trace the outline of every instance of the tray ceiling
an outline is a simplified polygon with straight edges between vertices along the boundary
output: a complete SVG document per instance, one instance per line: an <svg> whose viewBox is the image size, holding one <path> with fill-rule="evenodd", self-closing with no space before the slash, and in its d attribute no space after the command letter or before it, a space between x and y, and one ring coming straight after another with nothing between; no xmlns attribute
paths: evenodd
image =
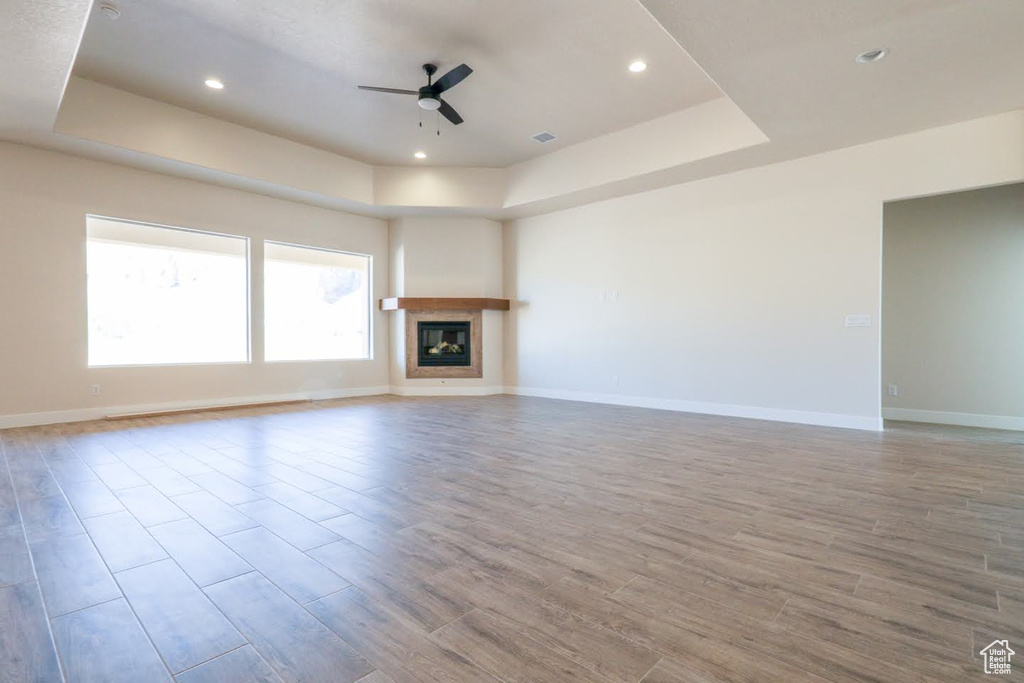
<svg viewBox="0 0 1024 683"><path fill-rule="evenodd" d="M641 5L631 0L584 0L493 2L450 0L440 4L409 0L292 1L288 2L209 0L122 0L119 19L109 20L97 5L91 14L75 66L74 75L374 164L414 164L413 152L424 150L431 165L502 167L720 97L717 87ZM446 97L467 121L456 128L443 121L436 136L437 115L421 111L412 97L358 91L358 84L414 89L426 83L420 64L435 62L442 72L465 61L475 72ZM626 67L637 58L651 65L645 74L631 74ZM202 83L212 75L226 83L223 92L210 91ZM544 130L558 135L557 141L541 145L531 137Z"/></svg>

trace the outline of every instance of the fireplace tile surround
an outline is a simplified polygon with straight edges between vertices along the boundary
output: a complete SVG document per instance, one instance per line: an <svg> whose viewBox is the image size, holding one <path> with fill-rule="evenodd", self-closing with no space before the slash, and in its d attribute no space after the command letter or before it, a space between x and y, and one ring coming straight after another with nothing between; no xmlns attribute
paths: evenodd
<svg viewBox="0 0 1024 683"><path fill-rule="evenodd" d="M481 310L403 310L399 314L405 314L405 357L406 377L410 379L443 378L482 378L482 332L483 316ZM443 327L452 331L461 327L468 346L468 351L458 364L450 362L421 362L421 358L426 355L422 351L424 342L421 332L421 323L425 323L427 328L439 329L438 323L456 323L457 325Z"/></svg>

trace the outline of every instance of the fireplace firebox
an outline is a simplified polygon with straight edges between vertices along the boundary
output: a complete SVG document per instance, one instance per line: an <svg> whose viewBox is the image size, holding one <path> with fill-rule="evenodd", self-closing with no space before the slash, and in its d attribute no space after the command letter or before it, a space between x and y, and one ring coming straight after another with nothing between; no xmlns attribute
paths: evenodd
<svg viewBox="0 0 1024 683"><path fill-rule="evenodd" d="M467 321L418 321L418 362L421 367L426 366L457 367L471 365L471 323Z"/></svg>

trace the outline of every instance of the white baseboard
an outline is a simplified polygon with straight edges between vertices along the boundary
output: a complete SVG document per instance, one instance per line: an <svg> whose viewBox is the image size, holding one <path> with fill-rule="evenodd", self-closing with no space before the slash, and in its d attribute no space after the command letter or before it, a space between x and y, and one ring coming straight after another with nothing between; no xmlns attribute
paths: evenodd
<svg viewBox="0 0 1024 683"><path fill-rule="evenodd" d="M894 420L977 427L1008 430L1024 431L1024 417L1020 417L952 412L895 408L883 408L882 412L883 418Z"/></svg>
<svg viewBox="0 0 1024 683"><path fill-rule="evenodd" d="M299 400L322 400L388 394L403 396L480 396L508 394L716 415L876 431L881 430L881 419L864 416L811 412L630 396L521 387L467 386L379 386L281 394L129 405L109 406L0 416L0 429L95 420L111 415L209 408L226 406ZM1024 418L993 418L1005 420L1017 420L1020 427L999 426L1004 429L1024 429ZM939 421L933 418L916 420L931 422ZM891 417L891 419L914 419L909 417ZM948 422L952 424L977 424L958 422ZM995 426L988 423L975 426ZM932 415L945 415L941 413L928 413ZM920 414L928 411L912 411Z"/></svg>
<svg viewBox="0 0 1024 683"><path fill-rule="evenodd" d="M284 394L262 395L129 405L105 406L66 410L8 415L0 415L0 429L86 421L102 419L107 416L180 410L195 410L228 406L306 400L322 400L386 394L390 393L390 387L378 386L341 389L322 390Z"/></svg>
<svg viewBox="0 0 1024 683"><path fill-rule="evenodd" d="M505 393L509 394L647 408L734 417L873 431L882 431L882 421L880 417L814 412L701 402L633 396L532 388L514 387L505 387Z"/></svg>
<svg viewBox="0 0 1024 683"><path fill-rule="evenodd" d="M485 396L505 393L505 388L500 386L496 387L478 386L396 386L390 386L390 393L399 396Z"/></svg>

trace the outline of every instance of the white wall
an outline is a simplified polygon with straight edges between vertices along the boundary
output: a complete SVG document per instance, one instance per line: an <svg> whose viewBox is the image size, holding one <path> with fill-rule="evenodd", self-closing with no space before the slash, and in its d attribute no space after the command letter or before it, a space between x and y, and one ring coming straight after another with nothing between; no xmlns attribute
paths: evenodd
<svg viewBox="0 0 1024 683"><path fill-rule="evenodd" d="M386 290L388 263L386 222L16 145L0 144L0 427L36 422L82 419L143 407L195 405L289 397L343 395L352 391L385 391L388 383L388 318L374 308L374 361L262 363L261 291L257 285L252 291L253 364L161 367L87 368L85 265L86 213L251 237L254 260L253 283L259 283L263 238L366 253L374 257L374 299ZM99 397L89 394L92 384L102 385Z"/></svg>
<svg viewBox="0 0 1024 683"><path fill-rule="evenodd" d="M506 325L506 383L520 393L875 429L880 425L878 328L844 328L844 315L867 313L878 319L882 205L887 200L1024 179L1024 113L1016 112L507 223L505 227L506 294L518 301Z"/></svg>
<svg viewBox="0 0 1024 683"><path fill-rule="evenodd" d="M1024 429L1024 206L1024 185L1018 184L886 204L883 247L882 332L882 378L885 417ZM898 397L888 396L885 390L890 382L899 385Z"/></svg>
<svg viewBox="0 0 1024 683"><path fill-rule="evenodd" d="M390 296L421 297L503 297L502 227L500 223L484 219L454 218L402 218L390 223L390 249L391 253ZM392 316L391 384L397 393L414 394L474 394L501 393L504 383L503 370L504 312L483 311L483 377L470 379L407 379L405 375L405 312L396 311L388 314Z"/></svg>
<svg viewBox="0 0 1024 683"><path fill-rule="evenodd" d="M879 424L879 328L843 328L844 314L879 313L882 204L889 200L1024 180L1024 112L1015 112L508 223L462 218L398 219L389 226L380 221L15 145L0 146L0 426L50 419L74 419L154 404L203 404L296 395L328 395L356 391L442 392L438 380L405 380L404 369L389 363L389 313L375 312L375 361L263 364L260 334L255 334L253 365L90 369L86 367L85 271L85 215L89 213L251 236L259 269L260 239L267 238L368 253L375 257L374 296L506 296L517 300L512 314L486 313L484 379L449 381L454 392L485 393L504 385L517 392L867 428ZM260 330L260 291L253 290L254 327ZM88 394L92 383L103 386L99 398Z"/></svg>

